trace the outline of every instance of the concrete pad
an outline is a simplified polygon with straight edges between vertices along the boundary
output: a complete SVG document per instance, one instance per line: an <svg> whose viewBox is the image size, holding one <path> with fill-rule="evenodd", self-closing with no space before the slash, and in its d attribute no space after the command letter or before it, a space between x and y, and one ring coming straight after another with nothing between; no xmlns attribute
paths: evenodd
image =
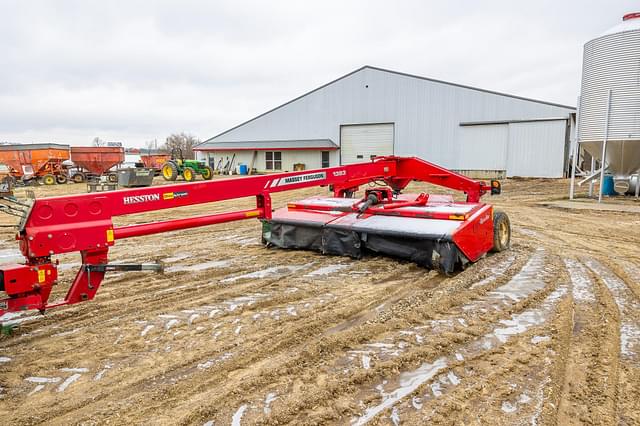
<svg viewBox="0 0 640 426"><path fill-rule="evenodd" d="M640 213L640 201L636 201L635 199L623 200L627 202L622 203L618 201L613 201L604 200L602 203L598 203L597 200L587 199L579 199L575 200L559 200L540 203L546 207L565 209L586 210L632 213Z"/></svg>

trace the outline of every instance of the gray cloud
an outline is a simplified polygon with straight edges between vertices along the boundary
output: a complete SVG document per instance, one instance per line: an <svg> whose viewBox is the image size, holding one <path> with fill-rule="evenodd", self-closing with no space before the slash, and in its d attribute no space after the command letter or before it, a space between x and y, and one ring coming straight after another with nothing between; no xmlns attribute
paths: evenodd
<svg viewBox="0 0 640 426"><path fill-rule="evenodd" d="M0 140L87 143L95 136L140 145L155 138L161 140L173 131L188 131L204 139L352 70L366 64L567 104L575 104L579 89L582 44L618 22L624 13L638 7L633 1L514 2L510 1L475 2L470 0L448 3L420 1L328 1L318 2L294 1L179 1L66 1L44 2L0 1Z"/></svg>

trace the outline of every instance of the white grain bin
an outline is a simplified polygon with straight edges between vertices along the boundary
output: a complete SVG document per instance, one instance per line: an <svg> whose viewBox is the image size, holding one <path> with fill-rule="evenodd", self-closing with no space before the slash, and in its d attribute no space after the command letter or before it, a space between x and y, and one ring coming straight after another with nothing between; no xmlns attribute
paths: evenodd
<svg viewBox="0 0 640 426"><path fill-rule="evenodd" d="M628 180L630 176L640 171L640 13L631 13L624 16L621 23L585 44L579 115L578 138L580 145L596 159L601 160L604 140L606 142L605 163L608 171L618 178Z"/></svg>

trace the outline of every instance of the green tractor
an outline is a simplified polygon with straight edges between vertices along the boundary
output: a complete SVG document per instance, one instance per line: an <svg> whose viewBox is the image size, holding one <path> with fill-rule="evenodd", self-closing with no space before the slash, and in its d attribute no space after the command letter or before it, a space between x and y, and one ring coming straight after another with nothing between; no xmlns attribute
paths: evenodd
<svg viewBox="0 0 640 426"><path fill-rule="evenodd" d="M206 165L204 161L185 159L184 158L180 149L172 150L172 158L163 164L161 168L162 175L166 181L175 181L180 174L186 182L191 182L195 180L197 175L201 175L205 181L213 178L213 172L212 168Z"/></svg>

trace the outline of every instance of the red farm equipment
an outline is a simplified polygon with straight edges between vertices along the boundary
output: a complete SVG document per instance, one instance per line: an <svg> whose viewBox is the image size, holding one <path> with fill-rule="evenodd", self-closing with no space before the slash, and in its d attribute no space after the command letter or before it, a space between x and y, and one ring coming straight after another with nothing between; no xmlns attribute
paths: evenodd
<svg viewBox="0 0 640 426"><path fill-rule="evenodd" d="M141 152L140 156L145 168L150 168L154 170L154 175L159 175L162 167L167 161L171 160L171 155L167 153L161 152L148 151L147 153Z"/></svg>
<svg viewBox="0 0 640 426"><path fill-rule="evenodd" d="M368 251L408 259L428 268L435 268L450 273L470 262L475 262L490 251L502 251L510 245L510 226L507 216L479 200L486 192L500 193L500 183L493 180L489 186L417 158L379 157L370 162L315 170L226 179L31 200L14 206L14 211L22 211L17 237L26 263L0 265L0 289L8 296L0 301L0 313L36 309L40 311L93 299L107 271L159 269L159 264L114 264L108 262L109 248L122 239L253 218L263 221L262 239L266 246L316 250L323 253L359 257ZM246 197L254 196L257 204L251 209L123 226L114 226L113 217ZM58 284L58 262L54 256L70 252L80 252L81 266L64 299L53 303L48 301L53 286ZM272 211L271 194L313 186L328 186L334 196L312 198L290 203L284 208ZM466 202L454 202L451 196L420 194L401 194L402 190L413 180L427 182L466 193ZM360 198L352 198L360 187L367 185L367 189ZM4 196L5 203L17 200Z"/></svg>
<svg viewBox="0 0 640 426"><path fill-rule="evenodd" d="M71 147L71 159L76 167L71 173L71 178L74 183L81 183L92 177L101 176L107 174L110 182L117 182L117 175L115 172L109 173L109 170L113 167L124 162L125 158L124 148L120 147L74 147Z"/></svg>
<svg viewBox="0 0 640 426"><path fill-rule="evenodd" d="M50 143L44 144L32 144L0 145L0 163L9 166L11 176L15 179L26 182L35 181L48 185L52 185L57 183L62 184L67 183L67 174L63 162L69 159L69 146Z"/></svg>

